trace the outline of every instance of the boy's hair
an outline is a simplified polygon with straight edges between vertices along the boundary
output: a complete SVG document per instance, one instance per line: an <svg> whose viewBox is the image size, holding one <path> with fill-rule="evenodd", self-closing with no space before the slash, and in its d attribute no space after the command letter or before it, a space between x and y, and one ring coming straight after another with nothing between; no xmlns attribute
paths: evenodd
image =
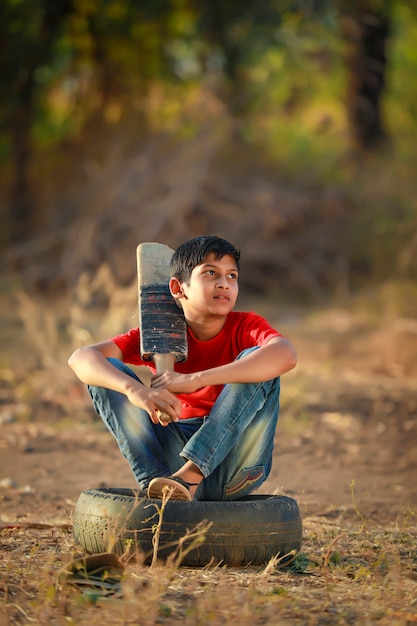
<svg viewBox="0 0 417 626"><path fill-rule="evenodd" d="M199 236L187 241L179 246L173 254L170 265L171 277L175 277L181 282L189 284L192 272L195 267L203 263L208 254L214 253L216 259L220 259L227 255L231 256L236 262L237 269L239 269L240 256L240 252L237 248L227 241L216 236Z"/></svg>

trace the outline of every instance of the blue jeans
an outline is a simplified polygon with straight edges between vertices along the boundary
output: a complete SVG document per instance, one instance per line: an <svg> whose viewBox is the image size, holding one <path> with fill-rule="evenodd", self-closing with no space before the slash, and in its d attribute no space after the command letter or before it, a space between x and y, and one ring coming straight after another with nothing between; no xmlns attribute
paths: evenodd
<svg viewBox="0 0 417 626"><path fill-rule="evenodd" d="M279 412L280 377L261 383L226 384L208 416L183 420L164 426L152 423L146 411L131 404L124 394L96 386L88 386L94 408L116 439L121 452L127 460L140 487L145 490L154 477L169 476L180 468L188 459L198 466L204 477L198 488L196 495L197 500L234 500L245 496L260 486L267 478L271 470L274 438ZM116 359L108 359L116 368L139 380L135 373L124 363ZM255 347L241 353L238 358L242 358Z"/></svg>

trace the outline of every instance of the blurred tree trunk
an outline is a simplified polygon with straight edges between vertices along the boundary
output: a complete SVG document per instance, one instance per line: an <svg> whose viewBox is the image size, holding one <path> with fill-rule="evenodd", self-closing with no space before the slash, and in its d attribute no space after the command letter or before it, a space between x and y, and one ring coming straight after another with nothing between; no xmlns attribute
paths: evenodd
<svg viewBox="0 0 417 626"><path fill-rule="evenodd" d="M229 16L227 10L231 4L233 8L233 3L225 4L220 0L213 0L209 3L203 3L204 9L204 13L207 25L207 29L210 39L218 45L222 52L224 57L224 71L229 80L235 82L238 78L238 70L240 63L240 54L239 47L232 39L229 32L233 23L236 19L235 15Z"/></svg>
<svg viewBox="0 0 417 626"><path fill-rule="evenodd" d="M30 132L32 119L32 91L33 80L31 74L26 77L25 84L21 86L18 102L16 104L14 113L12 117L10 127L12 158L14 165L14 170L11 188L9 207L9 238L12 243L28 237L33 225L33 203L31 197L29 177L29 173L32 151Z"/></svg>
<svg viewBox="0 0 417 626"><path fill-rule="evenodd" d="M383 119L381 102L384 89L387 64L387 49L391 28L390 14L387 2L381 2L378 10L365 8L363 1L354 3L343 3L345 9L341 17L342 34L348 44L348 54L347 63L348 75L347 108L354 142L359 149L364 151L375 150L386 141L387 135Z"/></svg>
<svg viewBox="0 0 417 626"><path fill-rule="evenodd" d="M226 80L222 85L218 94L227 105L230 112L234 115L238 115L245 109L247 102L246 80L241 68L244 47L248 45L243 39L241 33L247 31L247 24L253 14L253 7L256 3L251 0L243 4L237 0L212 0L208 2L197 0L195 4L199 19L202 36L207 40L212 50L216 48L222 57L223 65L223 74Z"/></svg>
<svg viewBox="0 0 417 626"><path fill-rule="evenodd" d="M31 132L36 112L35 95L36 84L34 78L37 69L51 62L51 53L57 37L60 33L65 18L73 9L73 0L39 0L35 2L4 2L2 8L0 34L1 38L0 79L1 86L8 91L9 96L3 113L6 121L10 140L13 172L11 186L6 228L9 241L13 243L25 239L30 235L36 220L36 206L33 200L30 182L30 168L32 157L32 143Z"/></svg>

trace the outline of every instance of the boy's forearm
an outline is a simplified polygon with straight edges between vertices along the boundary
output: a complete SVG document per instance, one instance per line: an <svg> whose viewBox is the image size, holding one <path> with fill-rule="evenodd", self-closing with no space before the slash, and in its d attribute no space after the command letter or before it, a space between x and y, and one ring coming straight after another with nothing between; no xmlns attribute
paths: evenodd
<svg viewBox="0 0 417 626"><path fill-rule="evenodd" d="M246 356L231 363L211 369L196 373L199 387L214 385L233 383L250 383L263 382L277 377L289 371L295 367L297 360L296 351L289 341L283 338L278 342L271 343L250 353Z"/></svg>
<svg viewBox="0 0 417 626"><path fill-rule="evenodd" d="M104 356L94 349L86 348L81 348L74 353L68 360L68 364L82 382L87 385L92 385L107 388L125 394L135 381L128 375L114 367Z"/></svg>

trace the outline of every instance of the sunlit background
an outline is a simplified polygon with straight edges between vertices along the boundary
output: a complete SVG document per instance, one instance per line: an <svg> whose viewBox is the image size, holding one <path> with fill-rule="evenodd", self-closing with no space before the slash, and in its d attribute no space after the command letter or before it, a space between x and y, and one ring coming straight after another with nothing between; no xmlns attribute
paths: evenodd
<svg viewBox="0 0 417 626"><path fill-rule="evenodd" d="M12 275L25 290L65 296L106 262L117 285L126 285L134 279L134 248L139 241L158 240L174 247L192 235L210 232L229 238L242 249L244 264L242 285L263 294L281 290L291 300L312 303L390 281L415 281L417 273L417 218L415 170L417 8L402 0L363 2L328 1L240 2L89 0L6 0L2 3L0 73L1 88L0 183L1 236L4 275Z"/></svg>

